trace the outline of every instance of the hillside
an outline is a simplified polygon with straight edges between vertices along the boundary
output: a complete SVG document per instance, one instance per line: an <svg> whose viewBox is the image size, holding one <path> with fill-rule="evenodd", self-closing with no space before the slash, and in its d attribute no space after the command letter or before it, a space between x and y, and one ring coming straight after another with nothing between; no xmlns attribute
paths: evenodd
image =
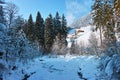
<svg viewBox="0 0 120 80"><path fill-rule="evenodd" d="M92 13L91 12L81 18L73 22L70 26L70 27L75 28L85 27L91 25L93 22L92 17Z"/></svg>
<svg viewBox="0 0 120 80"><path fill-rule="evenodd" d="M79 30L75 28L74 27L71 31L70 29L67 39L68 43L68 47L70 47L72 42L71 40L74 36L75 38L74 39L77 43L77 45L81 45L81 43L85 44L83 45L87 47L89 44L89 39L92 34L94 34L98 40L98 42L99 42L100 42L99 37L99 31L95 32L97 31L93 32L92 29L92 28L96 26L85 26L87 27L82 27L79 29L84 31L85 32L81 32L75 35L75 31ZM100 44L100 43L97 43L99 44Z"/></svg>

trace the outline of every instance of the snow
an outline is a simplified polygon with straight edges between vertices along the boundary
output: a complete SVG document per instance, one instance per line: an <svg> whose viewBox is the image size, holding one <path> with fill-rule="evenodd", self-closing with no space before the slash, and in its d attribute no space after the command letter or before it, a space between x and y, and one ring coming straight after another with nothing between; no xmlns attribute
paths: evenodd
<svg viewBox="0 0 120 80"><path fill-rule="evenodd" d="M24 51L24 56L29 55L26 57L30 57L30 59L25 62L22 63L16 59L18 58L16 57L15 56L15 60L12 60L11 56L8 62L8 63L3 62L5 61L0 60L0 78L2 73L3 79L3 80L86 80L84 79L91 80L97 80L99 75L100 75L100 71L98 66L100 65L100 60L98 57L94 56L79 56L71 55L67 54L63 56L64 55L54 56L47 56L37 57L33 59L31 56L31 55L33 56L38 54L37 50L34 50L37 48L32 46L34 45L30 45L26 42L29 41L25 39L26 46L26 47L23 48L27 51L25 53ZM79 46L81 41L87 46L89 45L89 38L92 32L91 30L91 26L86 26L88 27L81 27L81 30L85 31L76 35L75 34L76 29L73 29L70 31L69 32L67 40L68 42L68 48L72 47L71 46L71 41L75 39L75 40ZM114 61L110 60L112 58L108 57L102 62L104 62L105 72L106 74L111 76L113 73L113 67L110 65L112 65ZM9 41L9 39L11 37L4 38L6 37L6 35L4 31L0 31L0 46L1 44L0 49L1 52L5 52L4 49L7 46L3 43L4 39L6 39ZM116 61L119 59L115 59L117 70L118 71L120 70L119 65L120 62ZM25 36L23 35L19 36L19 38L22 38L16 41L25 40L23 39L21 39ZM13 66L17 66L17 67L14 71L12 68ZM13 53L17 53L12 49L9 49L13 51ZM100 33L96 32L94 33L97 35ZM73 36L77 37L73 39L72 38ZM29 78L25 79L24 79L25 77L26 76ZM3 29L1 28L1 30L5 30ZM11 66L11 68L8 67ZM21 34L23 33L18 33ZM13 48L12 46L11 48ZM107 63L107 67L106 65ZM3 64L5 65L2 65ZM81 75L83 76L80 76Z"/></svg>
<svg viewBox="0 0 120 80"><path fill-rule="evenodd" d="M107 65L105 69L105 71L109 76L113 74L113 66L110 65L113 65L113 61L111 60L110 60Z"/></svg>
<svg viewBox="0 0 120 80"><path fill-rule="evenodd" d="M120 78L120 73L119 75L120 69L120 54L114 54L113 56L109 56L105 55L102 57L101 56L100 65L101 71L100 69L101 72L99 76L100 80L103 78L105 80L119 80Z"/></svg>
<svg viewBox="0 0 120 80"><path fill-rule="evenodd" d="M90 28L92 27L90 26L86 26L88 27L82 27L81 29L85 31L79 35L81 36L77 39L77 41L78 45L81 41L86 45L84 46L88 46L89 43L88 40L91 33L92 32Z"/></svg>
<svg viewBox="0 0 120 80"><path fill-rule="evenodd" d="M98 75L98 71L97 67L99 63L99 59L98 59L94 56L58 56L55 58L47 56L42 56L44 57L37 58L32 61L31 61L26 65L20 66L19 70L13 71L11 75L7 75L10 76L6 78L10 78L5 80L19 80L23 79L23 75L20 71L21 69L24 70L25 73L29 74L33 72L35 73L29 77L28 80L83 80L81 79L80 79L77 73L77 72L81 72L83 75L83 77L88 79L89 80L95 80L97 73Z"/></svg>
<svg viewBox="0 0 120 80"><path fill-rule="evenodd" d="M72 47L71 46L71 44L72 40L75 40L79 46L80 44L81 46L81 43L85 44L83 45L87 47L89 44L89 39L91 34L94 33L98 40L98 44L100 45L99 31L95 32L94 32L90 29L93 29L91 28L95 26L90 26L92 25L86 27L82 27L79 29L84 31L85 32L81 32L76 35L75 34L75 30L76 30L78 29L73 29L69 31L69 33L67 37L68 44L68 48ZM74 37L75 35L75 38ZM74 39L73 39L73 38L74 38Z"/></svg>
<svg viewBox="0 0 120 80"><path fill-rule="evenodd" d="M0 31L5 29L6 27L4 24L0 23Z"/></svg>
<svg viewBox="0 0 120 80"><path fill-rule="evenodd" d="M106 64L104 65L106 65L105 70L105 74L106 72L108 76L111 76L115 73L113 72L119 72L120 70L120 63L119 59L120 61L119 55L115 54L110 58L111 57L106 57L106 62L105 60ZM110 61L107 61L108 60ZM115 71L115 70L116 70L117 71Z"/></svg>

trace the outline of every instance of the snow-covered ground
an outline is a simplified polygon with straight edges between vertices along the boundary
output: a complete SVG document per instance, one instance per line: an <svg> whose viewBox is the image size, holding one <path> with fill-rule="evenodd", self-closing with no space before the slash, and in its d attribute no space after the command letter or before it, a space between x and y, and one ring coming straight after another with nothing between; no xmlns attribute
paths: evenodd
<svg viewBox="0 0 120 80"><path fill-rule="evenodd" d="M71 45L71 41L72 37L74 41L75 40L79 46L80 45L82 44L80 43L85 44L83 45L87 47L89 45L89 41L90 35L94 33L96 37L97 38L99 43L97 44L100 44L100 42L99 38L100 40L99 35L99 31L95 32L97 31L93 32L92 30L93 29L91 28L95 26L88 26L86 27L82 27L79 29L84 31L85 32L81 32L76 35L75 34L76 29L73 29L69 31L67 39L68 43L68 46L70 49ZM74 37L75 37L76 38L74 38Z"/></svg>
<svg viewBox="0 0 120 80"><path fill-rule="evenodd" d="M34 59L31 59L31 58L25 63L24 64L17 60L17 56L14 60L9 59L8 63L3 62L1 57L0 61L0 78L3 77L3 80L97 80L98 79L101 72L100 70L99 72L100 67L99 69L100 64L100 60L98 57L94 56L76 56L67 54L64 56L46 56L38 57ZM81 41L86 44L87 47L89 42L89 40L88 42L90 36L92 32L91 30L91 26L86 26L88 27L83 27L80 29L85 31L74 36L76 37L77 38L74 38L76 42L77 42L79 46ZM3 42L5 40L3 40L6 36L4 33L3 28L0 28L1 32L0 30L1 39L0 37L0 44L3 46L0 46L0 51L2 52L6 52L4 51L5 45ZM68 36L69 35L67 39L68 43L68 47L70 47L71 43L72 42L70 37L75 35L74 34L76 29L73 29L69 32ZM27 50L29 51L25 52L30 55L31 55L38 52L36 52L32 51L32 48L28 48L27 46ZM106 73L109 73L109 65L106 70ZM93 32L97 35L100 33L98 32ZM105 80L107 79L103 79L101 80ZM98 35L97 37L99 38Z"/></svg>
<svg viewBox="0 0 120 80"><path fill-rule="evenodd" d="M7 76L6 74L6 79L4 80L22 80L20 79L24 80L84 80L84 78L88 79L89 80L95 80L96 76L97 74L98 76L99 70L97 68L99 63L99 59L97 57L93 56L79 56L81 57L75 56L69 56L63 57L65 56L54 57L56 58L52 57L45 56L43 57L37 58L32 61L28 62L28 64L20 66L19 64L19 68L10 72L12 73ZM25 76L26 73L26 77L29 76L27 79L23 79ZM82 76L80 76L80 72L81 74ZM81 79L79 78L81 77Z"/></svg>

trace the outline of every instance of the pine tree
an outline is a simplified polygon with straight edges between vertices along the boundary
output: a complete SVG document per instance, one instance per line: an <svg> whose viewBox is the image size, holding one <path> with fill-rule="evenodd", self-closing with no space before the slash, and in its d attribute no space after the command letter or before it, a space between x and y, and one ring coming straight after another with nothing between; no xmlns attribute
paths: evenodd
<svg viewBox="0 0 120 80"><path fill-rule="evenodd" d="M27 27L28 29L27 25L28 21L26 20L25 19L23 26L23 30L27 37Z"/></svg>
<svg viewBox="0 0 120 80"><path fill-rule="evenodd" d="M44 36L45 44L44 42L45 48L46 53L47 53L51 52L53 43L53 38L54 40L53 33L53 25L52 16L50 14L49 16L45 21L45 27L44 32Z"/></svg>
<svg viewBox="0 0 120 80"><path fill-rule="evenodd" d="M66 36L67 38L67 22L65 18L64 13L62 16L61 27L61 31L60 32L61 36L62 44L67 45Z"/></svg>
<svg viewBox="0 0 120 80"><path fill-rule="evenodd" d="M120 18L120 0L114 0L114 4L115 14L118 19Z"/></svg>
<svg viewBox="0 0 120 80"><path fill-rule="evenodd" d="M56 48L56 51L55 48L54 49L53 51L58 52L56 54L66 54L66 53L62 52L66 50L66 46L67 46L66 36L67 37L67 23L64 15L62 15L62 20L60 21L60 17L59 15L58 12L56 13L56 17L54 18L53 23L56 23L54 25L55 32L56 34L55 34L55 41L54 44L56 45L56 43L58 48ZM64 50L62 51L62 50ZM54 46L53 47L54 47Z"/></svg>
<svg viewBox="0 0 120 80"><path fill-rule="evenodd" d="M96 26L96 30L99 29L100 33L101 47L103 42L102 39L102 30L104 26L103 25L104 19L103 21L104 16L103 13L103 2L102 1L104 0L95 0L94 5L92 7L93 13L93 17L94 23Z"/></svg>
<svg viewBox="0 0 120 80"><path fill-rule="evenodd" d="M34 41L34 25L31 13L30 15L27 23L26 30L26 34L28 38L30 41Z"/></svg>
<svg viewBox="0 0 120 80"><path fill-rule="evenodd" d="M65 18L64 14L62 15L61 28L61 32L66 38L67 34L67 22Z"/></svg>
<svg viewBox="0 0 120 80"><path fill-rule="evenodd" d="M55 40L57 34L55 33L57 32L56 27L56 20L57 19L53 18L53 35Z"/></svg>
<svg viewBox="0 0 120 80"><path fill-rule="evenodd" d="M103 33L104 37L105 37L104 41L104 45L101 46L103 47L107 50L109 48L114 46L115 48L116 44L116 40L114 28L115 26L114 16L113 18L114 14L113 15L114 12L112 11L114 11L112 6L112 2L108 0L96 0L93 7L93 11L94 9L95 11L93 15L93 17L94 23L95 23L97 27L101 29L100 32ZM103 37L101 36L100 36L101 38ZM106 45L106 49L105 47Z"/></svg>
<svg viewBox="0 0 120 80"><path fill-rule="evenodd" d="M120 0L114 0L114 4L113 2L114 6L114 10L115 16L115 20L117 24L117 29L119 33L120 31Z"/></svg>
<svg viewBox="0 0 120 80"><path fill-rule="evenodd" d="M58 12L56 12L55 21L54 20L55 24L54 22L55 35L56 35L60 32L61 24L60 17Z"/></svg>
<svg viewBox="0 0 120 80"><path fill-rule="evenodd" d="M115 24L113 16L114 15L113 12L114 14L112 6L108 1L105 1L104 4L104 27L105 25L104 30L104 34L105 38L109 41L107 41L107 45L110 46L112 43L112 47L114 45L115 47L116 40L114 28L115 28Z"/></svg>
<svg viewBox="0 0 120 80"><path fill-rule="evenodd" d="M104 8L103 11L104 18L103 21L104 21L103 25L105 26L112 21L110 20L113 20L113 10L112 5L108 2L110 1L105 0L103 7Z"/></svg>
<svg viewBox="0 0 120 80"><path fill-rule="evenodd" d="M54 28L55 30L54 25L53 19L54 20L51 13L50 15L49 13L49 16L51 20L52 27L51 28L52 32L50 33L53 35L51 35L54 40L55 38L55 32Z"/></svg>
<svg viewBox="0 0 120 80"><path fill-rule="evenodd" d="M44 44L44 21L42 17L41 16L40 12L37 13L37 14L35 26L35 38L38 42L40 47L43 48Z"/></svg>

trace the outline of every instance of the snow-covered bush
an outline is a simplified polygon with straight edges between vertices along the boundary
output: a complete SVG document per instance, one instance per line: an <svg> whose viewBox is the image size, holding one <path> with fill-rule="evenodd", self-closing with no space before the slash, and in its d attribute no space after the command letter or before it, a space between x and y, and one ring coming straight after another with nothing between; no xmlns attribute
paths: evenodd
<svg viewBox="0 0 120 80"><path fill-rule="evenodd" d="M94 32L91 32L89 39L89 53L93 54L91 55L95 55L99 56L101 54L99 53L100 51L99 52L98 40Z"/></svg>
<svg viewBox="0 0 120 80"><path fill-rule="evenodd" d="M37 49L37 48L36 44L31 44L27 38L26 37L22 29L19 29L16 27L12 28L8 28L10 29L3 31L5 32L0 32L1 36L0 37L0 50L3 50L0 52L4 52L4 56L3 56L5 61L8 63L10 62L14 62L14 64L16 60L19 59L23 61L27 59L32 59L37 56L40 56L40 53ZM11 63L9 66L12 65Z"/></svg>
<svg viewBox="0 0 120 80"><path fill-rule="evenodd" d="M16 33L14 32L13 31L12 35L10 35L11 39L11 41L15 41L9 44L13 45L13 49L14 53L13 51L14 56L19 57L21 59L32 59L37 56L40 56L41 53L39 52L36 44L34 43L32 43L27 39L25 34L22 29L20 31L19 29ZM17 30L12 30L15 31ZM11 53L10 55L12 55Z"/></svg>
<svg viewBox="0 0 120 80"><path fill-rule="evenodd" d="M52 48L52 52L50 53L58 55L63 55L67 54L67 48L65 42L62 42L62 40L59 40L56 36L56 40L55 40L53 45Z"/></svg>
<svg viewBox="0 0 120 80"><path fill-rule="evenodd" d="M35 58L40 56L41 54L41 53L38 48L37 49L36 43L32 43L27 39L25 34L23 30L21 29L23 28L13 27L8 29L4 28L6 29L1 28L0 31L0 52L2 56L2 58L0 58L0 70L1 68L0 73L2 70L2 74L1 72L0 77L1 75L0 79L2 77L5 77L5 75L8 75L14 67L17 67L21 65L18 65L22 63L20 62L24 63L28 63L27 62L34 59ZM0 27L2 27L1 24Z"/></svg>
<svg viewBox="0 0 120 80"><path fill-rule="evenodd" d="M107 56L103 55L105 56L101 58L100 66L99 66L101 70L101 73L99 77L100 80L102 79L105 80L119 80L120 78L120 54L115 54L111 57L110 57L106 55Z"/></svg>

